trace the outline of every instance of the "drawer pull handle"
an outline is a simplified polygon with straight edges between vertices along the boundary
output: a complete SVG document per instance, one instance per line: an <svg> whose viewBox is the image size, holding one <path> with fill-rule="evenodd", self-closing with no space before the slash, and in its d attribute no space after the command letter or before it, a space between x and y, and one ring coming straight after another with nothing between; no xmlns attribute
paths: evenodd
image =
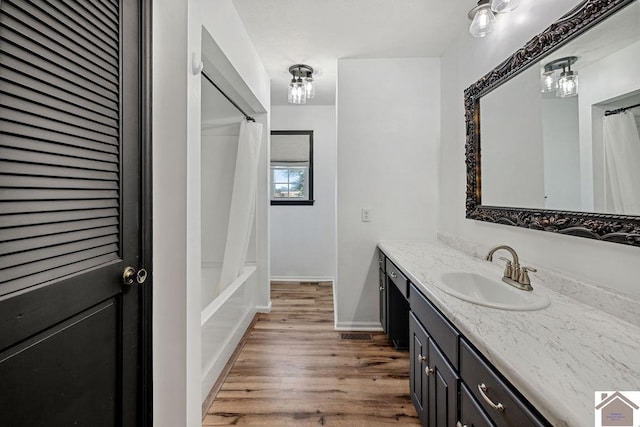
<svg viewBox="0 0 640 427"><path fill-rule="evenodd" d="M418 359L421 364L422 363L426 360L426 357L421 355L420 353L418 356Z"/></svg>
<svg viewBox="0 0 640 427"><path fill-rule="evenodd" d="M432 375L434 372L433 368L431 368L427 366L425 368L425 373L428 375Z"/></svg>
<svg viewBox="0 0 640 427"><path fill-rule="evenodd" d="M456 424L456 427L467 427L467 425L465 424L463 425L459 420Z"/></svg>
<svg viewBox="0 0 640 427"><path fill-rule="evenodd" d="M381 291L383 291L385 289L384 286L380 286L379 289Z"/></svg>
<svg viewBox="0 0 640 427"><path fill-rule="evenodd" d="M392 271L390 273L390 277L394 278L394 279L398 277L396 273Z"/></svg>
<svg viewBox="0 0 640 427"><path fill-rule="evenodd" d="M483 383L478 385L478 389L481 395L486 402L492 407L497 410L501 412L504 412L505 408L504 407L501 403L495 404L485 393L488 389L486 385Z"/></svg>

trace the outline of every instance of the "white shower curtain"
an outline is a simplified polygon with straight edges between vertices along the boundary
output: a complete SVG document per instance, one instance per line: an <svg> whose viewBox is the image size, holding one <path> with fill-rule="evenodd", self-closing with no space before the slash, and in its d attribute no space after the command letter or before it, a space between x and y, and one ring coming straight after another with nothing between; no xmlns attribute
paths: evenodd
<svg viewBox="0 0 640 427"><path fill-rule="evenodd" d="M241 123L231 204L229 222L221 275L219 283L219 292L221 292L240 275L244 267L255 216L256 193L258 161L261 146L262 124L243 120Z"/></svg>
<svg viewBox="0 0 640 427"><path fill-rule="evenodd" d="M603 128L603 139L605 158L605 187L608 197L605 196L607 211L611 213L640 215L640 137L635 119L631 111L621 113L604 117Z"/></svg>

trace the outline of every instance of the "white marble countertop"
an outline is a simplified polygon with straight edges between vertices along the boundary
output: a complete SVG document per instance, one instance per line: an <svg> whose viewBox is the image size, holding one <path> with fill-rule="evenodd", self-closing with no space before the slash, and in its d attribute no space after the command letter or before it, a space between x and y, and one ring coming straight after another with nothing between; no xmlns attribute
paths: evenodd
<svg viewBox="0 0 640 427"><path fill-rule="evenodd" d="M498 279L502 277L502 266L473 257L439 242L403 241L381 241L377 245L407 276L485 356L554 426L594 426L595 414L595 391L618 390L623 391L640 390L640 327L553 291L534 275L531 279L534 291L548 295L552 303L547 308L536 311L505 311L473 304L448 295L434 285L441 273L452 271L474 272Z"/></svg>

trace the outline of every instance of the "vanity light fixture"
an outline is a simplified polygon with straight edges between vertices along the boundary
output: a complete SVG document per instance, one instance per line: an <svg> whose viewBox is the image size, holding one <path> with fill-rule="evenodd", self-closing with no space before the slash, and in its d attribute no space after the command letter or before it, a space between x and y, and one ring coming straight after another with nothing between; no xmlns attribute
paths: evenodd
<svg viewBox="0 0 640 427"><path fill-rule="evenodd" d="M475 37L483 37L494 30L495 13L496 14L506 13L512 11L518 7L520 3L520 0L479 0L476 7L468 12L468 17L472 22L469 29L470 33Z"/></svg>
<svg viewBox="0 0 640 427"><path fill-rule="evenodd" d="M491 9L490 0L479 0L476 7L475 7L468 12L468 18L472 20L469 30L472 35L477 38L486 36L489 33L493 31L495 16Z"/></svg>
<svg viewBox="0 0 640 427"><path fill-rule="evenodd" d="M504 13L512 11L516 9L520 5L520 0L491 0L491 8L494 13Z"/></svg>
<svg viewBox="0 0 640 427"><path fill-rule="evenodd" d="M576 62L578 58L574 56L560 58L550 62L545 65L541 76L541 92L546 93L555 92L556 96L563 98L570 97L578 95L578 77L577 73L571 70L571 66Z"/></svg>
<svg viewBox="0 0 640 427"><path fill-rule="evenodd" d="M288 94L288 102L294 104L305 104L307 100L313 98L315 95L315 89L313 83L313 68L305 64L296 64L289 67L289 72L292 76L291 82L289 83Z"/></svg>

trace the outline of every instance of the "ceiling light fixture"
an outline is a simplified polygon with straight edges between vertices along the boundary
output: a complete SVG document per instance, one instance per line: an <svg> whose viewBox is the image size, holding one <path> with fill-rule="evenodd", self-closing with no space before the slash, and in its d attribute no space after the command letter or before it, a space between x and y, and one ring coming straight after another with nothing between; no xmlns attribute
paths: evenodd
<svg viewBox="0 0 640 427"><path fill-rule="evenodd" d="M315 90L313 82L313 68L304 64L296 64L289 67L289 72L292 76L291 82L289 83L288 94L288 102L294 104L305 104L307 100L313 98L315 95Z"/></svg>
<svg viewBox="0 0 640 427"><path fill-rule="evenodd" d="M571 97L578 95L578 77L577 73L571 70L571 66L576 62L578 58L574 56L570 56L557 59L548 63L544 66L541 78L541 91L544 93L555 92L556 96L563 98ZM563 70L558 74L556 71Z"/></svg>

